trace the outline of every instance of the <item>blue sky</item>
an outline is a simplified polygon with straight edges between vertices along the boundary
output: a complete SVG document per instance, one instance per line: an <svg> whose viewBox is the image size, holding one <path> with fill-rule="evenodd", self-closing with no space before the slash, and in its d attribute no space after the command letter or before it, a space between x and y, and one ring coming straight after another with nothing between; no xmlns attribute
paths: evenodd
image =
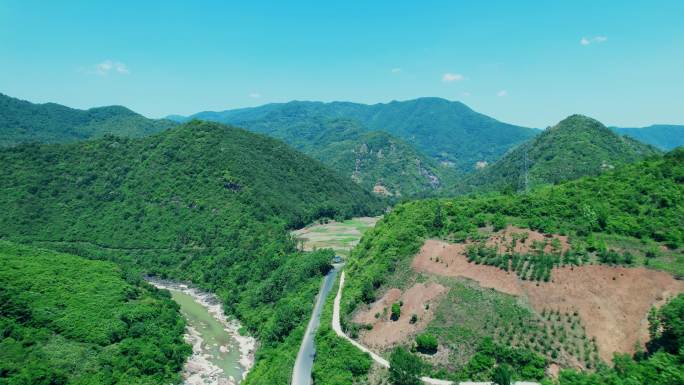
<svg viewBox="0 0 684 385"><path fill-rule="evenodd" d="M292 100L340 100L372 103L432 96L462 101L475 109L503 121L535 127L549 126L571 113L587 114L610 125L639 126L654 123L684 124L684 1L338 1L247 1L233 2L117 1L113 2L0 0L0 92L36 102L52 101L79 108L119 103L150 117L243 107Z"/></svg>

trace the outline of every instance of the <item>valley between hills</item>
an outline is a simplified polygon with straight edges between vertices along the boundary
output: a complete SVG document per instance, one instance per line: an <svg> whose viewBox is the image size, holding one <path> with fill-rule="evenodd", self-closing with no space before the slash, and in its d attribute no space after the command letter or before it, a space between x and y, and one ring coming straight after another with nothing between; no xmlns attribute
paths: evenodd
<svg viewBox="0 0 684 385"><path fill-rule="evenodd" d="M684 307L684 154L677 129L663 136L662 127L624 130L575 114L544 130L511 125L481 114L460 103L432 97L378 104L295 102L153 120L119 106L79 110L52 103L36 104L0 94L0 310L0 384L228 384L405 385L505 381L563 385L684 383L682 360Z"/></svg>

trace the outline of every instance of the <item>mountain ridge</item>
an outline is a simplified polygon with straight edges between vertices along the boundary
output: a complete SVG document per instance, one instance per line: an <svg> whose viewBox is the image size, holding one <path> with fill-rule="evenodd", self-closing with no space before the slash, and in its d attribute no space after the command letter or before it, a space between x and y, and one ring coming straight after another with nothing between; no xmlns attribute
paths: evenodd
<svg viewBox="0 0 684 385"><path fill-rule="evenodd" d="M24 143L36 142L41 143L63 143L99 137L109 134L131 137L141 137L165 130L179 124L173 121L165 119L149 119L123 106L118 105L95 107L84 110L71 108L60 104L51 102L38 104L16 98L0 93L0 147L6 147Z"/></svg>
<svg viewBox="0 0 684 385"><path fill-rule="evenodd" d="M309 108L310 104L290 103L267 110L248 110L232 112L231 123L255 132L283 140L296 149L319 160L339 173L358 183L367 190L383 195L399 197L433 192L439 187L452 181L456 173L451 168L445 167L419 152L405 141L386 132L369 130L356 119L341 117L331 117Z"/></svg>
<svg viewBox="0 0 684 385"><path fill-rule="evenodd" d="M473 171L478 161L494 161L512 147L538 134L538 130L505 123L475 111L463 103L435 97L425 97L404 101L392 101L387 103L365 104L350 102L338 102L293 101L285 103L272 103L261 106L215 112L207 111L191 115L187 119L194 118L218 121L226 123L237 124L249 120L263 119L267 114L280 110L295 113L302 111L331 118L346 118L356 120L370 130L383 131L409 142L418 150L439 163L455 166L459 170L465 172Z"/></svg>
<svg viewBox="0 0 684 385"><path fill-rule="evenodd" d="M541 134L511 150L498 161L466 177L455 189L460 192L503 190L513 191L544 184L553 184L585 176L597 175L618 165L637 161L652 155L661 153L656 148L628 137L618 135L598 121L580 114L574 114L564 119L557 124L544 130Z"/></svg>
<svg viewBox="0 0 684 385"><path fill-rule="evenodd" d="M684 125L664 124L654 124L644 127L634 128L614 127L610 127L611 129L620 134L629 136L633 138L655 146L663 150L671 150L680 146L684 146Z"/></svg>
<svg viewBox="0 0 684 385"><path fill-rule="evenodd" d="M229 314L238 318L248 331L260 341L259 359L245 383L288 383L291 364L289 351L298 349L300 326L307 320L322 277L329 271L333 254L328 250L301 253L288 231L318 219L378 215L385 206L383 201L314 160L276 139L219 123L194 121L150 136L134 139L111 136L66 144L25 144L0 150L0 224L0 238L91 258L114 261L132 276L145 275L191 282L218 295Z"/></svg>

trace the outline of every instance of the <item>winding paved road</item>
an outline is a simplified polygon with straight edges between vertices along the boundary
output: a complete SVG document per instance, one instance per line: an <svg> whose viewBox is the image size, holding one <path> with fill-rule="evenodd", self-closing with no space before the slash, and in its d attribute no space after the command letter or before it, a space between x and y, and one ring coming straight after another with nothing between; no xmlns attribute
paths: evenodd
<svg viewBox="0 0 684 385"><path fill-rule="evenodd" d="M328 294L332 288L336 279L338 271L341 265L335 263L332 269L324 278L309 322L298 353L294 366L291 385L312 385L312 379L311 375L313 363L315 356L315 340L316 332L320 323L320 316Z"/></svg>

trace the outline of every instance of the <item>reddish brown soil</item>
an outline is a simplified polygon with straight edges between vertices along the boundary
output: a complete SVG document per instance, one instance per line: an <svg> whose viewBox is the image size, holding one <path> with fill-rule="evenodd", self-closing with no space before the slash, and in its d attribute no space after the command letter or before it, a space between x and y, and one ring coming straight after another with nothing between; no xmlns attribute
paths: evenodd
<svg viewBox="0 0 684 385"><path fill-rule="evenodd" d="M354 322L373 325L372 329L361 334L360 338L363 344L374 349L384 349L410 338L425 328L432 318L435 306L430 306L430 309L426 309L426 304L434 305L439 297L446 293L448 289L436 283L417 283L403 293L398 289L394 288L389 290L377 301L372 304L368 309L358 312L354 318ZM395 321L390 319L391 308L392 304L399 301L403 302L399 319ZM413 324L409 323L413 313L419 318L417 322ZM376 314L380 315L377 319Z"/></svg>
<svg viewBox="0 0 684 385"><path fill-rule="evenodd" d="M495 267L471 264L466 260L464 244L450 244L436 240L428 240L411 264L414 270L438 275L469 278L476 281L482 286L510 294L525 297L537 312L547 309L557 309L568 312L578 311L589 337L595 337L601 358L609 362L614 352L633 353L637 344L644 344L648 338L647 314L651 307L662 304L666 299L684 291L684 282L678 281L667 273L641 268L620 268L598 265L559 268L553 269L551 282L533 282L519 280L515 274L505 272Z"/></svg>
<svg viewBox="0 0 684 385"><path fill-rule="evenodd" d="M472 264L468 262L465 256L466 250L466 244L450 244L436 240L427 240L418 255L414 259L412 263L412 268L417 271L430 273L445 276L457 276L472 279L478 282L483 287L492 288L505 293L514 295L518 295L522 294L521 286L519 281L514 273L506 272L500 269L489 266Z"/></svg>
<svg viewBox="0 0 684 385"><path fill-rule="evenodd" d="M380 184L376 184L373 188L373 193L383 196L391 196L392 194L386 187Z"/></svg>
<svg viewBox="0 0 684 385"><path fill-rule="evenodd" d="M533 230L520 228L509 225L506 229L493 233L491 235L485 244L490 247L497 246L500 253L509 252L513 252L521 254L525 254L530 252L535 241L547 243L543 251L549 253L556 251L567 251L570 247L567 236L544 234ZM515 234L523 234L527 233L527 239L523 242L518 240L515 246L511 247L513 238ZM560 246L560 250L554 250L551 244L553 239L558 239Z"/></svg>

